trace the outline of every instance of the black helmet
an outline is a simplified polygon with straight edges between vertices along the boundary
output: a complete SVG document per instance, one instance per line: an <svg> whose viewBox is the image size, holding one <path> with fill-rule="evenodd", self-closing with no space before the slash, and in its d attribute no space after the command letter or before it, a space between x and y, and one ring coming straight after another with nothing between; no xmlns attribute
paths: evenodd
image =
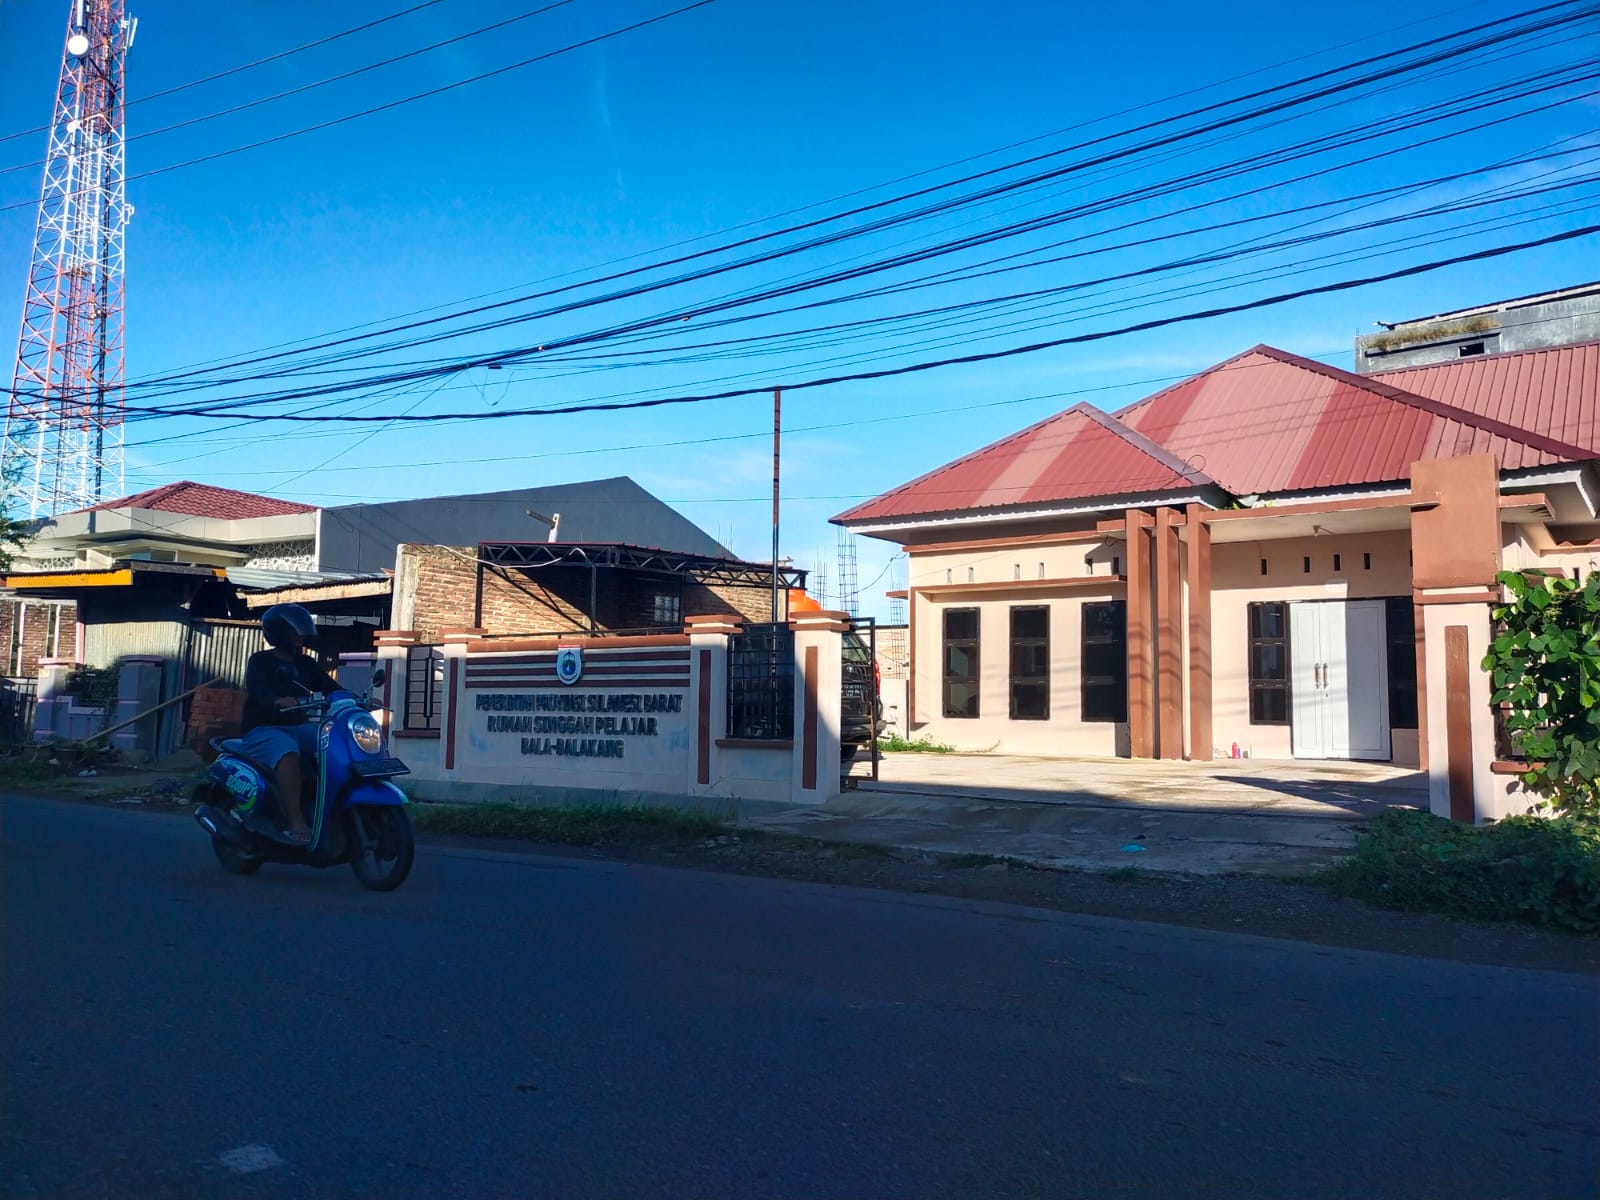
<svg viewBox="0 0 1600 1200"><path fill-rule="evenodd" d="M297 604L279 604L268 608L262 617L262 626L266 639L271 646L294 648L297 642L301 645L309 644L315 640L317 630L314 619L305 608Z"/></svg>

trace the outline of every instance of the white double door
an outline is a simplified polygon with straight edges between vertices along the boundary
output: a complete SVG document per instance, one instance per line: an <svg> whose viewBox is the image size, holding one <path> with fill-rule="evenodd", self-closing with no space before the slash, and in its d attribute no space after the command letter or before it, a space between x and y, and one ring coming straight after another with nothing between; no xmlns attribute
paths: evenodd
<svg viewBox="0 0 1600 1200"><path fill-rule="evenodd" d="M1380 601L1317 601L1290 603L1290 655L1292 667L1292 735L1294 755L1299 758L1388 760L1391 756L1386 651L1386 606Z"/></svg>

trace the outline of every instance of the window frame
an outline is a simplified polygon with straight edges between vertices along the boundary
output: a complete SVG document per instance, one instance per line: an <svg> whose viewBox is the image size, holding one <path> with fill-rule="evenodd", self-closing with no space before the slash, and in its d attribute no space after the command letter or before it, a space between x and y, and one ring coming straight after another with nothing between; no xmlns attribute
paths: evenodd
<svg viewBox="0 0 1600 1200"><path fill-rule="evenodd" d="M951 719L979 719L981 715L981 670L982 610L976 606L943 608L941 615L941 710L943 717ZM951 701L951 684L967 684L973 688L971 711L953 712ZM969 638L951 638L949 630L951 616L971 614L975 622L975 633ZM963 647L968 650L971 673L967 675L953 675L949 673L950 652L953 647Z"/></svg>
<svg viewBox="0 0 1600 1200"><path fill-rule="evenodd" d="M1248 723L1252 726L1269 727L1288 727L1292 725L1293 711L1293 686L1292 643L1290 635L1290 607L1288 601L1257 601L1248 603L1246 612L1247 686ZM1281 680L1258 675L1256 668L1258 647L1276 646L1282 646L1283 671ZM1284 717L1280 719L1258 719L1257 695L1282 692ZM1280 634L1270 636L1257 634L1256 611L1269 608L1279 609L1281 614Z"/></svg>
<svg viewBox="0 0 1600 1200"><path fill-rule="evenodd" d="M1127 626L1128 605L1125 599L1087 602L1082 605L1080 624L1080 720L1086 724L1124 724L1128 722ZM1121 649L1116 659L1120 666L1120 672L1112 675L1090 674L1088 667L1090 646L1116 646ZM1121 613L1118 631L1114 636L1090 635L1091 610L1111 608ZM1099 691L1111 687L1113 702L1109 708L1103 708Z"/></svg>
<svg viewBox="0 0 1600 1200"><path fill-rule="evenodd" d="M1047 604L1010 606L1008 613L1009 631L1009 720L1050 720L1051 700L1051 606ZM1043 647L1043 673L1038 675L1018 675L1016 671L1018 648L1023 647L1034 648ZM1043 711L1034 714L1018 715L1017 689L1019 684L1025 687L1043 687ZM1044 636L1018 637L1017 618L1022 613L1042 613L1044 617Z"/></svg>

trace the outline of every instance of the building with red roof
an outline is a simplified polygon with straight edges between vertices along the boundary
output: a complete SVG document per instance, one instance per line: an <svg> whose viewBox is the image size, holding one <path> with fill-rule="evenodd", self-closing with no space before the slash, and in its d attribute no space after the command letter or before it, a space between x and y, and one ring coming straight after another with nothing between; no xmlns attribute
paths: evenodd
<svg viewBox="0 0 1600 1200"><path fill-rule="evenodd" d="M1435 811L1486 818L1514 808L1489 754L1450 772L1447 731L1465 721L1479 750L1493 728L1482 659L1501 568L1588 572L1600 566L1600 341L1484 354L1481 335L1461 357L1358 375L1261 344L1110 415L1083 403L946 464L833 518L855 532L895 542L908 551L911 728L958 747L1030 754L1183 758L1361 759L1429 769ZM1464 647L1472 679L1458 680L1445 647ZM1458 332L1457 318L1415 336Z"/></svg>

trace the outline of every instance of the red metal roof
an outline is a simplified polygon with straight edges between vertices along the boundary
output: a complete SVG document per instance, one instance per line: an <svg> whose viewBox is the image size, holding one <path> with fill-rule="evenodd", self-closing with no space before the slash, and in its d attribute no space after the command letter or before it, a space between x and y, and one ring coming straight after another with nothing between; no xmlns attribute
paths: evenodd
<svg viewBox="0 0 1600 1200"><path fill-rule="evenodd" d="M1083 403L837 516L842 522L1164 492L1214 484L1236 495L1266 495L1406 481L1412 462L1489 452L1505 471L1600 458L1596 386L1596 344L1424 368L1415 392L1396 386L1395 375L1362 376L1262 345L1109 416Z"/></svg>
<svg viewBox="0 0 1600 1200"><path fill-rule="evenodd" d="M1492 453L1507 470L1591 457L1584 447L1569 445L1510 424L1404 391L1385 381L1358 375L1264 345L1143 400L1118 414L1128 425L1200 466L1236 495L1269 494L1407 480L1411 463L1421 459Z"/></svg>
<svg viewBox="0 0 1600 1200"><path fill-rule="evenodd" d="M841 514L839 521L855 521L942 512L1059 502L1103 496L1166 492L1214 486L1211 478L1100 410L1082 403Z"/></svg>
<svg viewBox="0 0 1600 1200"><path fill-rule="evenodd" d="M1593 342L1471 358L1429 366L1392 370L1373 376L1390 385L1600 453L1600 342Z"/></svg>
<svg viewBox="0 0 1600 1200"><path fill-rule="evenodd" d="M180 481L123 498L104 502L82 511L94 511L131 508L226 520L248 519L315 512L313 506L187 481Z"/></svg>

